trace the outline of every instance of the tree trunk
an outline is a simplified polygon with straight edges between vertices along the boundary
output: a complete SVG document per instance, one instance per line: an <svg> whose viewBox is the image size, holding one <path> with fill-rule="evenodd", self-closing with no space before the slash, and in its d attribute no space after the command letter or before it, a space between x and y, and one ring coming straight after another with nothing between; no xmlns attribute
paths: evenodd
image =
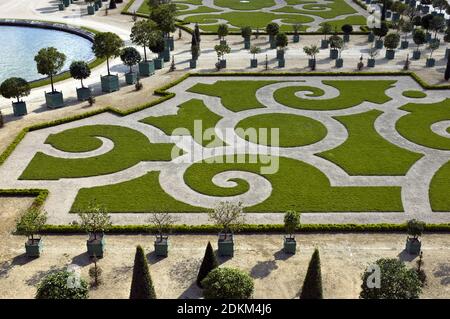
<svg viewBox="0 0 450 319"><path fill-rule="evenodd" d="M447 59L447 64L444 77L447 82L450 78L450 54Z"/></svg>
<svg viewBox="0 0 450 319"><path fill-rule="evenodd" d="M109 75L110 75L109 60L109 58L106 59L107 65L108 76Z"/></svg>
<svg viewBox="0 0 450 319"><path fill-rule="evenodd" d="M144 50L144 62L147 62L146 47L145 45L143 46Z"/></svg>
<svg viewBox="0 0 450 319"><path fill-rule="evenodd" d="M81 87L84 88L83 79L79 80L81 81Z"/></svg>
<svg viewBox="0 0 450 319"><path fill-rule="evenodd" d="M53 79L53 75L52 74L50 75L51 87L52 93L55 92L54 88Z"/></svg>

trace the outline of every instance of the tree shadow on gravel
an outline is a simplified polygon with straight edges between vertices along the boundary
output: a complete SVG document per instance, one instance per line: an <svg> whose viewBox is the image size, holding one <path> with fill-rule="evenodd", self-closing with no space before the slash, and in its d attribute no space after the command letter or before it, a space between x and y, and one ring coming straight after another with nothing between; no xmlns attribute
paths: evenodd
<svg viewBox="0 0 450 319"><path fill-rule="evenodd" d="M72 261L71 261L72 263L81 267L87 266L87 265L91 264L91 259L88 254L89 253L85 252L77 256L73 257Z"/></svg>
<svg viewBox="0 0 450 319"><path fill-rule="evenodd" d="M31 277L24 281L29 286L34 286L38 285L41 280L48 275L55 272L64 270L66 268L62 268L55 265L52 265L49 270L42 271L38 271L31 276Z"/></svg>
<svg viewBox="0 0 450 319"><path fill-rule="evenodd" d="M404 262L409 262L413 261L416 257L418 257L417 255L413 255L409 254L406 250L403 250L398 256L399 260L403 261Z"/></svg>
<svg viewBox="0 0 450 319"><path fill-rule="evenodd" d="M177 298L180 299L198 299L202 297L202 289L197 286L196 282L194 282Z"/></svg>
<svg viewBox="0 0 450 319"><path fill-rule="evenodd" d="M16 266L23 266L35 260L35 258L33 258L27 257L25 253L22 254L15 257L11 260L9 261L5 261L0 264L0 278L6 278L9 276L9 272Z"/></svg>
<svg viewBox="0 0 450 319"><path fill-rule="evenodd" d="M269 276L272 271L278 269L278 267L276 263L276 260L272 260L268 261L259 262L251 269L250 273L251 277L255 278L256 279L261 279L266 277Z"/></svg>
<svg viewBox="0 0 450 319"><path fill-rule="evenodd" d="M435 277L440 278L440 281L441 285L446 285L444 286L450 285L450 265L445 263L440 263L437 268L438 269L434 271L433 274Z"/></svg>
<svg viewBox="0 0 450 319"><path fill-rule="evenodd" d="M281 249L275 253L274 252L274 256L275 260L286 260L293 256L293 254L289 254L285 253L283 249Z"/></svg>

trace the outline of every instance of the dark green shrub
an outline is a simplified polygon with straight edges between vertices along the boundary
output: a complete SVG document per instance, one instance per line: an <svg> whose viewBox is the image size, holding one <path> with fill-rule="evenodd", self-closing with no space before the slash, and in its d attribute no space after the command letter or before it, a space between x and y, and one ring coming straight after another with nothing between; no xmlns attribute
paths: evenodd
<svg viewBox="0 0 450 319"><path fill-rule="evenodd" d="M74 274L65 270L61 271L55 272L46 276L39 284L35 298L38 299L88 299L88 285L85 280L80 278L76 278Z"/></svg>
<svg viewBox="0 0 450 319"><path fill-rule="evenodd" d="M208 242L205 252L204 256L197 278L197 285L201 288L202 288L202 284L201 283L204 278L206 278L209 273L213 270L219 266L219 264L213 250L212 246L210 242Z"/></svg>
<svg viewBox="0 0 450 319"><path fill-rule="evenodd" d="M73 78L81 81L81 87L84 88L83 80L89 77L91 73L91 71L89 65L84 61L73 61L70 66L70 73Z"/></svg>
<svg viewBox="0 0 450 319"><path fill-rule="evenodd" d="M316 249L315 250L310 261L301 292L300 299L323 299L322 279L321 274L321 265L319 251L320 250Z"/></svg>
<svg viewBox="0 0 450 319"><path fill-rule="evenodd" d="M412 236L417 239L419 237L422 235L425 228L425 222L414 219L412 219L407 222L407 231L408 235Z"/></svg>
<svg viewBox="0 0 450 319"><path fill-rule="evenodd" d="M130 294L130 299L156 299L156 294L154 289L147 262L143 248L141 246L137 246L136 251L134 263L133 273Z"/></svg>
<svg viewBox="0 0 450 319"><path fill-rule="evenodd" d="M203 294L206 299L249 299L252 295L254 287L253 280L248 274L237 269L231 268L216 268L209 273L205 279L201 283L204 288Z"/></svg>
<svg viewBox="0 0 450 319"><path fill-rule="evenodd" d="M11 77L2 82L0 86L0 95L7 99L13 98L17 98L17 102L20 102L20 98L26 96L30 95L30 86L28 82L24 79L16 77Z"/></svg>

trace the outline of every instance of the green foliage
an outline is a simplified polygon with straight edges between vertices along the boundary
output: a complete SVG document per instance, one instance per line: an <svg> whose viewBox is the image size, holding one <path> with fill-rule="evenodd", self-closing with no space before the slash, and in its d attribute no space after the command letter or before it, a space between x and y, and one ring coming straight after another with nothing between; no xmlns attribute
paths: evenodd
<svg viewBox="0 0 450 319"><path fill-rule="evenodd" d="M203 288L202 284L202 280L207 277L207 276L212 270L216 269L219 265L217 258L213 250L212 246L210 242L208 242L205 252L203 260L199 270L196 283L201 288Z"/></svg>
<svg viewBox="0 0 450 319"><path fill-rule="evenodd" d="M149 47L152 52L155 53L160 53L164 51L165 47L165 43L163 33L160 31L156 31L152 33L151 39L149 43Z"/></svg>
<svg viewBox="0 0 450 319"><path fill-rule="evenodd" d="M353 26L349 24L344 24L341 28L341 29L345 34L349 34L353 32Z"/></svg>
<svg viewBox="0 0 450 319"><path fill-rule="evenodd" d="M256 59L256 54L259 54L261 52L261 48L257 46L254 45L250 47L250 53L253 54L253 59Z"/></svg>
<svg viewBox="0 0 450 319"><path fill-rule="evenodd" d="M417 238L421 236L422 235L426 225L425 222L414 219L412 219L407 222L407 233L415 238Z"/></svg>
<svg viewBox="0 0 450 319"><path fill-rule="evenodd" d="M155 22L151 20L147 19L136 21L131 29L130 40L131 38L132 43L136 44L144 48L144 61L147 61L146 50L154 40L155 36L155 32L157 31L157 26Z"/></svg>
<svg viewBox="0 0 450 319"><path fill-rule="evenodd" d="M123 49L120 55L120 57L124 64L130 67L130 74L132 71L132 66L136 65L137 64L141 61L141 56L139 52L133 47L127 47Z"/></svg>
<svg viewBox="0 0 450 319"><path fill-rule="evenodd" d="M39 50L38 54L34 57L37 67L38 73L45 75L50 76L52 91L53 92L55 91L53 85L53 76L59 73L65 62L66 58L64 54L59 52L56 48L52 47L44 48Z"/></svg>
<svg viewBox="0 0 450 319"><path fill-rule="evenodd" d="M226 201L222 202L219 202L214 209L209 211L208 214L209 219L214 222L214 224L219 226L222 228L223 232L228 233L240 230L245 221L245 215L243 206L241 202L236 203Z"/></svg>
<svg viewBox="0 0 450 319"><path fill-rule="evenodd" d="M414 42L417 46L418 49L422 44L426 43L426 35L423 29L419 28L416 28L413 34L413 40Z"/></svg>
<svg viewBox="0 0 450 319"><path fill-rule="evenodd" d="M121 48L124 44L122 40L119 36L114 33L110 32L103 32L95 35L93 44L92 49L94 53L97 58L106 58L107 61L108 75L110 74L109 65L109 58L114 57L118 57L121 52Z"/></svg>
<svg viewBox="0 0 450 319"><path fill-rule="evenodd" d="M225 55L231 52L231 48L226 44L219 44L214 47L214 49L216 52L219 59L223 59Z"/></svg>
<svg viewBox="0 0 450 319"><path fill-rule="evenodd" d="M296 231L299 226L300 228L300 213L292 210L285 212L284 218L284 222L285 230L287 234L291 235Z"/></svg>
<svg viewBox="0 0 450 319"><path fill-rule="evenodd" d="M0 93L3 97L7 99L12 98L16 98L18 103L20 101L20 97L28 96L30 93L30 87L29 83L25 80L21 78L16 77L12 77L3 81L0 86Z"/></svg>
<svg viewBox="0 0 450 319"><path fill-rule="evenodd" d="M176 28L176 21L177 9L175 3L164 3L166 4L161 4L157 7L152 9L149 16L151 20L153 20L157 25L159 30L166 34L171 32L175 32Z"/></svg>
<svg viewBox="0 0 450 319"><path fill-rule="evenodd" d="M111 218L107 211L102 207L94 203L92 203L88 208L87 212L79 212L78 214L81 220L80 227L89 234L93 234L95 240L95 236L100 233L104 233L106 231L110 228L112 224L111 222Z"/></svg>
<svg viewBox="0 0 450 319"><path fill-rule="evenodd" d="M288 38L286 34L284 33L278 33L276 36L275 41L276 39L276 46L280 49L284 49L288 44Z"/></svg>
<svg viewBox="0 0 450 319"><path fill-rule="evenodd" d="M202 282L204 289L203 294L206 299L250 299L253 293L254 285L252 278L248 274L233 268L216 268L210 272Z"/></svg>
<svg viewBox="0 0 450 319"><path fill-rule="evenodd" d="M311 57L311 58L315 59L317 54L319 54L320 50L320 48L316 45L311 45L309 46L305 46L303 49L304 53Z"/></svg>
<svg viewBox="0 0 450 319"><path fill-rule="evenodd" d="M384 21L380 23L380 28L373 28L372 32L373 32L375 36L379 37L380 39L386 35L388 33L389 29L386 23Z"/></svg>
<svg viewBox="0 0 450 319"><path fill-rule="evenodd" d="M385 37L384 44L387 49L393 50L397 48L399 44L400 40L400 35L397 33L390 33Z"/></svg>
<svg viewBox="0 0 450 319"><path fill-rule="evenodd" d="M326 40L327 35L331 33L332 31L332 25L330 23L326 22L321 25L320 32L322 32L324 35L324 39Z"/></svg>
<svg viewBox="0 0 450 319"><path fill-rule="evenodd" d="M40 282L38 286L37 291L35 298L38 299L88 299L88 285L84 279L79 278L79 285L75 274L64 270L49 274Z"/></svg>
<svg viewBox="0 0 450 319"><path fill-rule="evenodd" d="M266 29L267 34L274 36L279 33L279 25L276 23L272 22L272 23L267 24Z"/></svg>
<svg viewBox="0 0 450 319"><path fill-rule="evenodd" d="M217 33L219 37L223 39L227 36L229 32L228 25L226 24L219 24L218 28L217 29Z"/></svg>
<svg viewBox="0 0 450 319"><path fill-rule="evenodd" d="M300 299L323 299L322 279L321 272L321 265L319 252L316 248L309 263L308 269L304 280L300 296Z"/></svg>
<svg viewBox="0 0 450 319"><path fill-rule="evenodd" d="M246 26L241 28L241 34L244 39L250 39L250 38L252 34L252 28L250 26Z"/></svg>
<svg viewBox="0 0 450 319"><path fill-rule="evenodd" d="M17 222L16 226L16 230L21 233L25 234L27 236L32 240L34 239L34 235L38 234L41 230L45 224L47 220L47 213L39 207L32 206L28 209L22 214Z"/></svg>
<svg viewBox="0 0 450 319"><path fill-rule="evenodd" d="M330 47L333 49L337 49L340 50L344 47L344 43L343 39L339 35L335 34L329 38Z"/></svg>
<svg viewBox="0 0 450 319"><path fill-rule="evenodd" d="M156 294L154 289L152 280L150 274L147 261L144 250L141 246L137 246L136 251L134 263L132 280L130 292L130 299L156 299Z"/></svg>
<svg viewBox="0 0 450 319"><path fill-rule="evenodd" d="M373 267L369 267L362 276L362 283L361 287L360 298L365 299L418 299L422 289L422 284L415 269L407 269L405 265L401 260L395 259L387 259L383 258L376 261L375 264L380 268L380 288L371 288L368 283L374 283L370 280L374 274Z"/></svg>
<svg viewBox="0 0 450 319"><path fill-rule="evenodd" d="M70 66L70 73L73 78L79 80L81 80L81 84L83 88L84 87L83 82L83 80L89 77L91 73L91 71L89 65L84 61L73 61Z"/></svg>

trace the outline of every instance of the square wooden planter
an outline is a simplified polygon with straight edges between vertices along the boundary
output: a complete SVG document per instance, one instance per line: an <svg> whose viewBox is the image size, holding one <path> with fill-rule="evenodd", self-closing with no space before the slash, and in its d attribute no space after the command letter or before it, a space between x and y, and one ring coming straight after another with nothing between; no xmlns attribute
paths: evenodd
<svg viewBox="0 0 450 319"><path fill-rule="evenodd" d="M163 59L165 63L170 61L170 50L168 49L166 49L162 52L158 53L158 58Z"/></svg>
<svg viewBox="0 0 450 319"><path fill-rule="evenodd" d="M284 68L285 66L285 59L283 58L279 59L278 60L278 67L280 68Z"/></svg>
<svg viewBox="0 0 450 319"><path fill-rule="evenodd" d="M137 73L135 72L130 72L125 74L126 83L129 85L135 84L137 81Z"/></svg>
<svg viewBox="0 0 450 319"><path fill-rule="evenodd" d="M14 102L12 103L13 111L14 116L22 116L27 114L27 110L26 103L22 101L20 102Z"/></svg>
<svg viewBox="0 0 450 319"><path fill-rule="evenodd" d="M330 52L329 58L332 59L337 59L338 57L338 50L336 49L331 49Z"/></svg>
<svg viewBox="0 0 450 319"><path fill-rule="evenodd" d="M284 59L285 51L283 50L277 50L276 57L278 60L283 59Z"/></svg>
<svg viewBox="0 0 450 319"><path fill-rule="evenodd" d="M321 42L321 49L327 49L329 46L329 41L327 40L322 39Z"/></svg>
<svg viewBox="0 0 450 319"><path fill-rule="evenodd" d="M97 258L102 258L104 254L106 242L105 243L105 238L104 234L97 234L95 240L93 234L90 234L90 238L86 241L87 247L87 252L89 256L89 257L93 258L94 256Z"/></svg>
<svg viewBox="0 0 450 319"><path fill-rule="evenodd" d="M95 13L95 11L94 6L87 6L87 9L88 15L94 15Z"/></svg>
<svg viewBox="0 0 450 319"><path fill-rule="evenodd" d="M227 59L222 59L219 61L220 67L221 69L226 68L227 65L226 60Z"/></svg>
<svg viewBox="0 0 450 319"><path fill-rule="evenodd" d="M70 0L63 0L63 3L65 7L69 7L70 3Z"/></svg>
<svg viewBox="0 0 450 319"><path fill-rule="evenodd" d="M386 50L385 57L385 58L389 60L393 60L395 57L395 50Z"/></svg>
<svg viewBox="0 0 450 319"><path fill-rule="evenodd" d="M154 62L154 66L156 70L161 69L164 67L164 60L161 58L157 58L153 60Z"/></svg>
<svg viewBox="0 0 450 319"><path fill-rule="evenodd" d="M45 98L47 107L52 109L59 108L64 106L63 96L62 92L54 91L56 92L51 92L45 93Z"/></svg>
<svg viewBox="0 0 450 319"><path fill-rule="evenodd" d="M234 255L234 245L233 234L229 233L225 234L226 233L221 233L219 234L218 243L218 255L221 256L229 256L233 257Z"/></svg>
<svg viewBox="0 0 450 319"><path fill-rule="evenodd" d="M343 59L341 58L339 58L335 60L335 67L338 68L342 68L343 66Z"/></svg>
<svg viewBox="0 0 450 319"><path fill-rule="evenodd" d="M195 69L197 66L197 61L193 59L190 60L190 64L189 64L191 69Z"/></svg>
<svg viewBox="0 0 450 319"><path fill-rule="evenodd" d="M157 256L166 257L168 256L169 244L168 236L163 236L162 238L158 237L154 242L154 247L155 253Z"/></svg>
<svg viewBox="0 0 450 319"><path fill-rule="evenodd" d="M118 91L119 89L119 77L116 75L108 75L104 76L101 76L101 84L102 92L110 93L111 92Z"/></svg>
<svg viewBox="0 0 450 319"><path fill-rule="evenodd" d="M375 59L368 59L367 66L367 67L371 67L371 68L375 67L376 61L375 63Z"/></svg>
<svg viewBox="0 0 450 319"><path fill-rule="evenodd" d="M142 76L146 77L154 74L155 70L155 66L154 61L142 61L144 62L140 62L138 66L139 71L139 75Z"/></svg>
<svg viewBox="0 0 450 319"><path fill-rule="evenodd" d="M368 42L372 43L373 41L374 43L375 37L375 36L373 32L370 32L368 35Z"/></svg>
<svg viewBox="0 0 450 319"><path fill-rule="evenodd" d="M316 60L314 59L308 59L308 67L313 68L314 68L316 64Z"/></svg>
<svg viewBox="0 0 450 319"><path fill-rule="evenodd" d="M90 89L86 87L81 87L83 88L78 88L76 89L77 97L78 101L85 101L89 99L91 97L92 93Z"/></svg>
<svg viewBox="0 0 450 319"><path fill-rule="evenodd" d="M429 68L434 67L435 65L435 59L431 58L428 58L426 61L426 67Z"/></svg>
<svg viewBox="0 0 450 319"><path fill-rule="evenodd" d="M298 34L294 34L293 37L293 41L294 43L298 43L300 40L300 36Z"/></svg>
<svg viewBox="0 0 450 319"><path fill-rule="evenodd" d="M384 43L383 40L379 39L375 41L375 48L377 49L381 49L384 47Z"/></svg>
<svg viewBox="0 0 450 319"><path fill-rule="evenodd" d="M250 49L251 44L250 39L244 39L244 49L248 50L249 49Z"/></svg>
<svg viewBox="0 0 450 319"><path fill-rule="evenodd" d="M284 238L283 245L283 251L288 254L295 254L296 252L296 242L295 238L293 238L285 236Z"/></svg>
<svg viewBox="0 0 450 319"><path fill-rule="evenodd" d="M421 57L421 51L416 50L414 51L413 52L413 59L415 60L419 60Z"/></svg>
<svg viewBox="0 0 450 319"><path fill-rule="evenodd" d="M32 241L33 240L28 240L25 244L26 256L31 258L35 258L39 257L43 249L43 243L42 239L35 239Z"/></svg>
<svg viewBox="0 0 450 319"><path fill-rule="evenodd" d="M407 252L408 253L412 255L419 255L421 250L421 242L419 239L411 238L413 237L408 237L406 241L406 244L405 249Z"/></svg>
<svg viewBox="0 0 450 319"><path fill-rule="evenodd" d="M256 68L258 64L258 60L256 59L251 59L250 62L250 67L252 68Z"/></svg>
<svg viewBox="0 0 450 319"><path fill-rule="evenodd" d="M407 49L409 46L409 41L402 41L401 44L401 49Z"/></svg>

